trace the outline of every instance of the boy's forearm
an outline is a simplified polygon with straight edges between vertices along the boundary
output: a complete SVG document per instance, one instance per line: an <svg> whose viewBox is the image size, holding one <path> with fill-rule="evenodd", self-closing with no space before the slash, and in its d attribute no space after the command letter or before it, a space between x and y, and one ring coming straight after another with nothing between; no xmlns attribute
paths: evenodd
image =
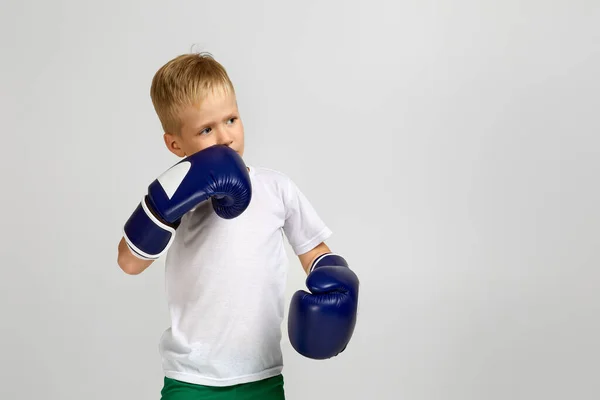
<svg viewBox="0 0 600 400"><path fill-rule="evenodd" d="M118 249L118 264L123 271L128 274L132 275L136 275L141 273L152 264L154 260L144 260L137 257L132 253L127 244L124 238L122 238L119 244Z"/></svg>
<svg viewBox="0 0 600 400"><path fill-rule="evenodd" d="M323 254L331 252L330 248L323 242L317 246L310 251L306 253L299 256L299 259L303 268L308 275L310 268L312 264L315 259Z"/></svg>

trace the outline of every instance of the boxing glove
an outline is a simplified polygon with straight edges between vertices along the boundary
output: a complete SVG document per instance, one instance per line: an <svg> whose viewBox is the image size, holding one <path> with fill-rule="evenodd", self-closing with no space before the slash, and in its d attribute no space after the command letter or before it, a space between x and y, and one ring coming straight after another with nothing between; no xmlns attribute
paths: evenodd
<svg viewBox="0 0 600 400"><path fill-rule="evenodd" d="M345 259L337 254L327 253L317 258L313 263L306 281L306 285L310 292L300 290L295 293L291 300L288 319L288 335L293 348L299 353L309 358L316 359L327 359L335 356L344 351L353 334L356 323L359 287L359 280L355 273L351 271Z"/></svg>
<svg viewBox="0 0 600 400"><path fill-rule="evenodd" d="M215 145L188 156L170 168L150 184L147 193L127 221L123 229L125 241L134 255L141 259L152 260L159 258L170 246L183 215L201 203L210 199L215 213L222 218L229 219L235 218L244 212L250 203L252 194L250 179L247 168L242 159L234 150L224 145Z"/></svg>

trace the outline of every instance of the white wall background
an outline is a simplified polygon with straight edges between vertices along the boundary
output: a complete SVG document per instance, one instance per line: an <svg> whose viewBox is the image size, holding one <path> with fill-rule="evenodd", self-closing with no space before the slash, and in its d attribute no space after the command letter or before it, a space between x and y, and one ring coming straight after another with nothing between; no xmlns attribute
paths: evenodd
<svg viewBox="0 0 600 400"><path fill-rule="evenodd" d="M224 64L236 85L247 137L246 162L283 170L297 182L335 232L330 245L350 260L362 280L361 313L354 338L346 353L327 362L313 362L296 355L283 335L287 399L401 399L412 400L599 399L600 324L600 121L600 5L596 0L556 1L323 1L81 1L3 0L0 12L2 147L2 275L0 279L0 399L158 399L163 379L156 343L168 323L161 260L140 276L126 276L115 263L121 227L151 180L177 160L165 149L149 96L150 78L163 63L197 44ZM305 285L300 266L290 251L289 295Z"/></svg>

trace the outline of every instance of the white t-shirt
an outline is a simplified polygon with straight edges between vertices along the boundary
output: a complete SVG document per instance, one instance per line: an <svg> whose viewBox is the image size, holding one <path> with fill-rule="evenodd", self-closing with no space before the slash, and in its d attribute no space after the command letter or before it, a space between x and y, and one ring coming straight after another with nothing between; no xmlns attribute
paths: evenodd
<svg viewBox="0 0 600 400"><path fill-rule="evenodd" d="M239 217L229 220L217 217L208 201L185 214L166 257L166 293L171 319L171 327L162 334L159 347L165 376L190 383L212 386L226 386L265 379L282 373L283 364L281 348L281 326L284 315L284 298L287 274L287 258L284 247L284 235L297 255L307 252L329 237L332 233L292 180L283 173L269 169L249 167L252 186L252 197L249 207Z"/></svg>

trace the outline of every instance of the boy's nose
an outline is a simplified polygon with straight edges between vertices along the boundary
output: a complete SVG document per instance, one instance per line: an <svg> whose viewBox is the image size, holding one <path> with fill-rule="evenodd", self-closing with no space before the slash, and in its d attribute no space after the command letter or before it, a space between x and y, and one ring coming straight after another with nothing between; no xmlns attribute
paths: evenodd
<svg viewBox="0 0 600 400"><path fill-rule="evenodd" d="M219 144L230 146L233 142L233 138L226 130L222 129L219 131L218 138L218 144Z"/></svg>

